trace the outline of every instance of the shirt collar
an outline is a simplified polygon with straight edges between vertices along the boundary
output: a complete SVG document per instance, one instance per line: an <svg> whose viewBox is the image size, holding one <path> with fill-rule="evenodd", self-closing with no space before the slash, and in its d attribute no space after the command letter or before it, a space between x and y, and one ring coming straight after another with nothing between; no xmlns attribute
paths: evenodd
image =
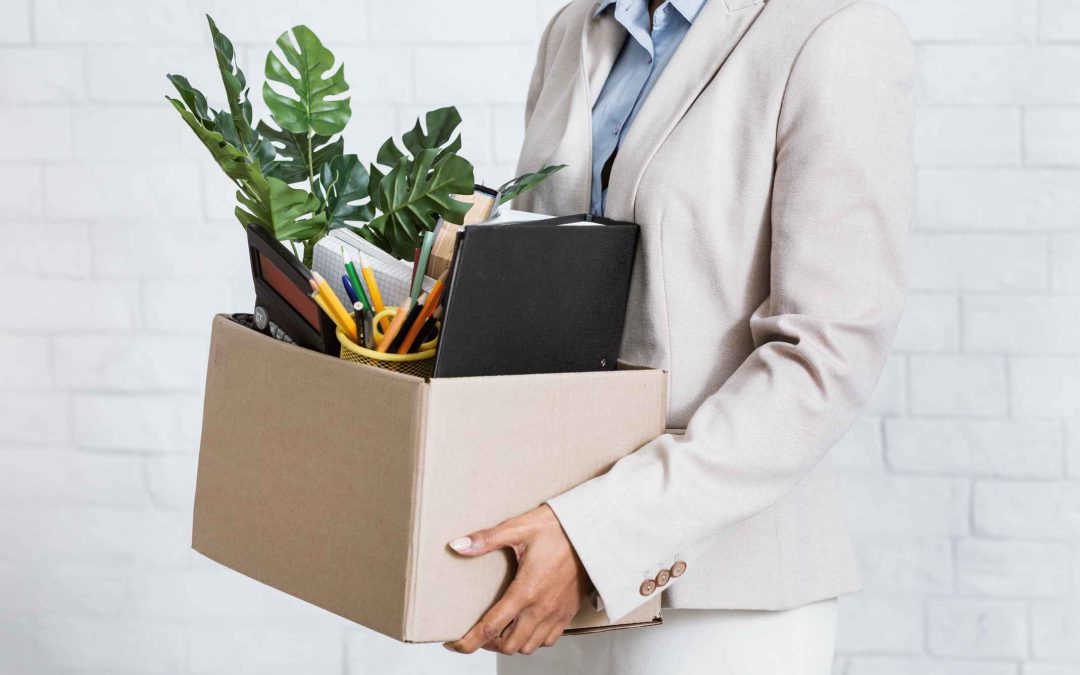
<svg viewBox="0 0 1080 675"><path fill-rule="evenodd" d="M700 12L707 0L668 0L671 4L688 22L692 24ZM647 6L649 0L600 0L593 14L594 19L598 17L609 7L614 6L618 1L629 3L643 3Z"/></svg>

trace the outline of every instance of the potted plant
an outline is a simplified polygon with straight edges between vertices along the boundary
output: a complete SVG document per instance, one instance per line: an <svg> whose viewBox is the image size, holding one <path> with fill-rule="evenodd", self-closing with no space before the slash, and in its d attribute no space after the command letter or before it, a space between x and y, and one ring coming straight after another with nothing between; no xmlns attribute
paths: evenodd
<svg viewBox="0 0 1080 675"><path fill-rule="evenodd" d="M218 110L210 107L205 96L182 75L168 75L180 98L166 97L237 188L235 214L243 227L254 222L296 251L297 241L303 246L302 262L310 268L314 244L336 228L348 228L384 250L409 261L425 232L433 229L440 218L459 225L470 207L452 196L472 193L474 186L473 164L459 154L463 142L457 130L462 120L454 106L430 111L401 137L401 148L391 136L381 147L374 162L367 165L354 154L345 154L342 134L352 114L344 68L307 26L296 26L282 34L266 57L263 96L274 124L253 121L248 82L237 63L233 43L207 18L228 105ZM499 188L502 203L538 184L563 167L559 165L513 179Z"/></svg>

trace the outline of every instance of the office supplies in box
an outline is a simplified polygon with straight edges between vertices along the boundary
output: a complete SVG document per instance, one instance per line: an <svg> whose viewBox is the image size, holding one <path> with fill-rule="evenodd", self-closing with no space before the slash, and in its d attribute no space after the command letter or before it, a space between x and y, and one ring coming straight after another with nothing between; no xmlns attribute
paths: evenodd
<svg viewBox="0 0 1080 675"><path fill-rule="evenodd" d="M333 230L314 246L312 269L326 278L332 289L342 302L352 305L340 279L347 256L358 256L361 251L370 262L386 306L400 306L405 298L409 296L412 273L412 263L395 257L347 229L339 228ZM423 280L423 290L428 291L434 285L435 279L425 276Z"/></svg>
<svg viewBox="0 0 1080 675"><path fill-rule="evenodd" d="M193 548L245 575L391 637L410 643L459 639L497 599L511 578L513 565L506 550L474 559L455 555L446 547L449 540L521 513L609 468L613 463L663 432L666 419L665 374L654 369L495 377L424 379L355 364L279 341L220 316L213 323L194 513ZM571 626L580 632L659 622L659 594L631 615L609 622L604 614L586 607Z"/></svg>

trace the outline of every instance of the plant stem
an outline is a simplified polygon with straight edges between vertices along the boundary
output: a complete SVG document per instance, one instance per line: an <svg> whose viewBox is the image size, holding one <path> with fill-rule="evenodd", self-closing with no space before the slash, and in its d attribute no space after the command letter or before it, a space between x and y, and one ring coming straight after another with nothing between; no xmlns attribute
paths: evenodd
<svg viewBox="0 0 1080 675"><path fill-rule="evenodd" d="M313 153L312 142L313 131L309 131L307 140L308 142L308 153L307 151L308 168L309 186L312 194L315 194L314 183Z"/></svg>

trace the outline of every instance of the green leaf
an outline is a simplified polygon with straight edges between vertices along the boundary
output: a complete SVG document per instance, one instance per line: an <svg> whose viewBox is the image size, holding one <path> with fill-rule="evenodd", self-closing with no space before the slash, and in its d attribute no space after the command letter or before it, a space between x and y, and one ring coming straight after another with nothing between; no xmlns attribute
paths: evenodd
<svg viewBox="0 0 1080 675"><path fill-rule="evenodd" d="M369 174L356 155L349 154L335 158L323 166L319 179L316 183L317 193L325 206L324 210L328 229L349 227L349 223L366 223L374 217L374 210L370 202L361 204L354 203L369 198Z"/></svg>
<svg viewBox="0 0 1080 675"><path fill-rule="evenodd" d="M181 101L170 97L166 97L203 144L208 149L215 160L227 175L234 180L238 181L253 182L261 181L262 177L258 167L248 159L248 155L225 140L222 134L212 129L208 129Z"/></svg>
<svg viewBox="0 0 1080 675"><path fill-rule="evenodd" d="M198 90L191 85L187 78L181 75L168 74L167 78L174 85L188 109L199 122L208 129L213 128L213 111L208 106L205 96Z"/></svg>
<svg viewBox="0 0 1080 675"><path fill-rule="evenodd" d="M468 161L454 154L447 155L435 162L441 150L433 148L422 151L414 162L403 157L390 172L379 181L377 188L372 194L372 203L382 212L368 226L386 240L394 254L407 260L411 259L424 231L432 230L439 217L458 224L462 223L470 205L453 199L452 194L471 193L474 185L473 167Z"/></svg>
<svg viewBox="0 0 1080 675"><path fill-rule="evenodd" d="M259 144L251 125L251 110L246 79L236 62L234 49L230 39L220 32L212 18L206 15L211 33L219 70L226 93L231 120L235 128L235 135L239 140L236 146L243 149L253 151L254 159L255 150Z"/></svg>
<svg viewBox="0 0 1080 675"><path fill-rule="evenodd" d="M236 196L241 205L236 207L236 214L241 223L260 223L272 236L281 241L304 241L316 238L323 234L326 224L325 214L318 213L321 206L319 200L309 192L294 188L276 178L269 177L265 179L265 190L259 194L252 195L244 191L238 191Z"/></svg>
<svg viewBox="0 0 1080 675"><path fill-rule="evenodd" d="M392 168L397 164L399 160L405 157L404 153L397 147L393 137L387 139L377 152L376 161L378 164Z"/></svg>
<svg viewBox="0 0 1080 675"><path fill-rule="evenodd" d="M350 227L349 229L381 249L392 254L392 248L388 241L380 234L370 227L356 228Z"/></svg>
<svg viewBox="0 0 1080 675"><path fill-rule="evenodd" d="M277 156L277 162L268 174L290 184L309 180L309 169L307 161L307 150L308 138L306 134L298 134L274 128L265 122L260 122L256 129L263 139L273 143ZM333 140L328 136L315 135L311 139L313 154L313 163L314 177L319 176L324 166L333 159L342 155L344 142L340 136Z"/></svg>
<svg viewBox="0 0 1080 675"><path fill-rule="evenodd" d="M413 129L403 135L402 140L405 147L416 157L424 150L435 148L442 148L452 137L455 131L461 123L462 119L456 107L451 106L431 111L425 114L426 134L418 118ZM456 153L460 146L460 135L457 140L458 148L451 151Z"/></svg>
<svg viewBox="0 0 1080 675"><path fill-rule="evenodd" d="M442 151L435 158L436 163L445 156L459 152L462 146L462 140L460 135L447 145L462 120L457 109L451 106L431 111L425 114L426 133L418 117L413 128L402 136L403 146L416 158L424 150L437 148ZM376 163L393 168L401 158L406 156L391 136L378 151Z"/></svg>
<svg viewBox="0 0 1080 675"><path fill-rule="evenodd" d="M526 174L518 177L502 185L498 190L500 194L500 205L508 201L525 192L534 188L555 173L566 167L566 165L557 165L555 166L547 166L538 172Z"/></svg>
<svg viewBox="0 0 1080 675"><path fill-rule="evenodd" d="M225 111L217 111L214 120L214 130L221 134L226 141L246 154L249 160L257 162L263 175L270 175L276 165L277 149L269 140L261 137L252 130L252 139L249 145L245 146L242 139L238 137L238 131L231 114Z"/></svg>
<svg viewBox="0 0 1080 675"><path fill-rule="evenodd" d="M267 55L265 66L266 83L263 88L264 99L274 119L283 130L299 134L314 134L330 136L343 131L351 115L349 98L335 98L348 91L343 66L331 72L336 59L309 28L300 25L282 34L275 42L291 69L272 51ZM287 96L276 91L270 86L270 81L285 85L293 96Z"/></svg>

